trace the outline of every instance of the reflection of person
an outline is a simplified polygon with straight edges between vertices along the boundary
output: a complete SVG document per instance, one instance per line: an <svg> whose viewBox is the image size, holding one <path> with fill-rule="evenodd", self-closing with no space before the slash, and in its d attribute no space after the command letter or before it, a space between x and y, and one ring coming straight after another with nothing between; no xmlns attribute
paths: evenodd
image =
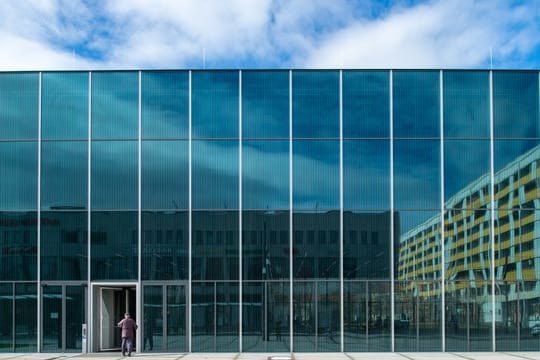
<svg viewBox="0 0 540 360"><path fill-rule="evenodd" d="M275 323L275 327L276 341L281 341L281 321L278 319Z"/></svg>
<svg viewBox="0 0 540 360"><path fill-rule="evenodd" d="M143 346L146 350L146 343L148 339L149 346L149 350L153 350L153 335L154 321L152 317L147 315L146 314L145 318L143 330L144 336Z"/></svg>
<svg viewBox="0 0 540 360"><path fill-rule="evenodd" d="M124 356L127 349L127 352L130 357L133 347L133 341L135 336L135 332L138 327L133 319L131 318L129 313L125 313L125 318L116 325L122 329L122 335L121 333L122 341L121 348L122 352L122 356Z"/></svg>

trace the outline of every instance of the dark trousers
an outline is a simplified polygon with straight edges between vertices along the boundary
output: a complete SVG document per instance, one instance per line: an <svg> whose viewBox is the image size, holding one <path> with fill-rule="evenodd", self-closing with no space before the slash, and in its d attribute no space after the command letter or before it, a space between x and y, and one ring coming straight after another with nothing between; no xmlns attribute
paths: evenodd
<svg viewBox="0 0 540 360"><path fill-rule="evenodd" d="M122 348L122 354L125 354L126 350L127 351L129 355L132 351L133 347L133 339L129 337L122 337L121 350Z"/></svg>

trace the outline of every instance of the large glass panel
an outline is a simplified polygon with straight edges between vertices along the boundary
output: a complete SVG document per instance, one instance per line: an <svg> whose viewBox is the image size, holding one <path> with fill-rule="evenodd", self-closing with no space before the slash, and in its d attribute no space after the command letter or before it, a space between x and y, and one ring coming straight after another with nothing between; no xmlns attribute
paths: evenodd
<svg viewBox="0 0 540 360"><path fill-rule="evenodd" d="M439 77L439 71L433 71L427 70L423 71L413 70L393 71L393 118L394 136L398 138L428 138L440 136L440 100Z"/></svg>
<svg viewBox="0 0 540 360"><path fill-rule="evenodd" d="M391 212L357 212L345 210L343 214L343 275L345 279L353 279L357 278L368 279L390 279L390 267L391 261L390 254L391 238L390 240L391 218ZM395 229L399 231L398 223L394 222Z"/></svg>
<svg viewBox="0 0 540 360"><path fill-rule="evenodd" d="M536 138L540 137L539 112L539 94L538 71L493 71L493 110L494 136L497 138Z"/></svg>
<svg viewBox="0 0 540 360"><path fill-rule="evenodd" d="M339 110L340 106L339 95L339 71L308 71L298 70L293 72L292 98L293 138L339 138Z"/></svg>
<svg viewBox="0 0 540 360"><path fill-rule="evenodd" d="M43 320L42 327L43 331L42 340L42 351L47 352L62 352L63 347L62 340L62 328L63 324L62 303L62 286L43 286L42 304L43 308L42 316Z"/></svg>
<svg viewBox="0 0 540 360"><path fill-rule="evenodd" d="M93 280L137 280L138 223L137 211L93 211L91 214L91 276Z"/></svg>
<svg viewBox="0 0 540 360"><path fill-rule="evenodd" d="M441 332L441 318L442 314L441 289L440 282L416 281L405 281L395 283L395 307L394 320L395 342L395 351L402 352L441 351L442 347Z"/></svg>
<svg viewBox="0 0 540 360"><path fill-rule="evenodd" d="M0 265L0 280L20 280L24 281L32 280L36 280L37 276L37 216L36 212L0 212L0 248L2 249Z"/></svg>
<svg viewBox="0 0 540 360"><path fill-rule="evenodd" d="M0 209L13 210L37 209L37 142L0 142L0 172L4 175L0 177Z"/></svg>
<svg viewBox="0 0 540 360"><path fill-rule="evenodd" d="M245 282L242 289L243 293L243 330L242 335L243 347L243 351L250 352L286 352L290 351L289 342L289 316L290 312L289 301L289 282L267 282Z"/></svg>
<svg viewBox="0 0 540 360"><path fill-rule="evenodd" d="M87 209L88 185L88 155L87 153L88 143L82 142L42 142L41 163L41 209Z"/></svg>
<svg viewBox="0 0 540 360"><path fill-rule="evenodd" d="M239 287L237 282L218 282L216 285L216 352L238 352L239 346Z"/></svg>
<svg viewBox="0 0 540 360"><path fill-rule="evenodd" d="M192 282L192 330L191 334L192 338L192 352L211 352L215 351L216 340L215 335L216 326L215 311L215 305L216 301L215 294L215 282Z"/></svg>
<svg viewBox="0 0 540 360"><path fill-rule="evenodd" d="M540 343L538 340L538 336L540 332L540 283L537 279L536 281L527 281L521 282L518 292L517 301L512 301L510 297L504 299L503 301L517 303L514 305L515 313L512 317L514 323L520 322L520 345L519 347L520 351L540 351ZM534 261L538 261L537 257ZM515 298L515 295L511 297Z"/></svg>
<svg viewBox="0 0 540 360"><path fill-rule="evenodd" d="M187 211L169 211L157 212L143 211L142 214L141 234L142 240L142 280L170 280L187 279L188 275L188 215Z"/></svg>
<svg viewBox="0 0 540 360"><path fill-rule="evenodd" d="M343 71L342 87L343 95L343 138L385 138L389 137L389 71L351 71Z"/></svg>
<svg viewBox="0 0 540 360"><path fill-rule="evenodd" d="M31 353L37 351L37 287L35 283L15 283L15 352Z"/></svg>
<svg viewBox="0 0 540 360"><path fill-rule="evenodd" d="M192 216L192 279L197 280L236 280L239 276L239 260L238 256L239 240L239 226L238 211L231 210L229 211L193 211Z"/></svg>
<svg viewBox="0 0 540 360"><path fill-rule="evenodd" d="M163 344L163 287L161 286L144 286L143 297L143 311L144 315L143 324L143 351L149 352L154 351L160 352L164 351Z"/></svg>
<svg viewBox="0 0 540 360"><path fill-rule="evenodd" d="M85 286L66 286L66 296L65 301L66 311L65 315L66 331L66 342L65 346L67 351L80 352L82 348L82 335L81 333L82 329L81 324L86 323L86 309L85 305L86 301Z"/></svg>
<svg viewBox="0 0 540 360"><path fill-rule="evenodd" d="M41 216L41 280L87 280L87 213L78 211L42 211Z"/></svg>
<svg viewBox="0 0 540 360"><path fill-rule="evenodd" d="M138 178L137 159L138 145L136 141L94 141L92 144L92 152L91 171L92 175L91 188L91 205L93 209L137 209L138 205Z"/></svg>
<svg viewBox="0 0 540 360"><path fill-rule="evenodd" d="M391 335L390 337L391 326L390 282L368 281L345 281L344 286L344 350L347 352L391 352Z"/></svg>
<svg viewBox="0 0 540 360"><path fill-rule="evenodd" d="M295 140L293 144L293 207L296 209L337 209L340 207L339 202L339 141L299 140Z"/></svg>
<svg viewBox="0 0 540 360"><path fill-rule="evenodd" d="M440 191L440 144L439 140L395 140L393 145L394 153L394 205L396 209L439 209L441 200Z"/></svg>
<svg viewBox="0 0 540 360"><path fill-rule="evenodd" d="M187 334L186 313L186 290L184 285L171 285L166 287L167 291L167 352L185 352L187 348L186 339Z"/></svg>
<svg viewBox="0 0 540 360"><path fill-rule="evenodd" d="M38 98L39 88L38 73L6 73L0 74L0 139L38 139Z"/></svg>
<svg viewBox="0 0 540 360"><path fill-rule="evenodd" d="M192 134L193 138L239 138L239 75L238 71L192 71Z"/></svg>
<svg viewBox="0 0 540 360"><path fill-rule="evenodd" d="M489 71L461 71L445 70L443 73L444 132L444 138L489 138L490 134L490 106Z"/></svg>
<svg viewBox="0 0 540 360"><path fill-rule="evenodd" d="M139 85L137 72L109 72L92 72L92 139L138 139L138 87Z"/></svg>
<svg viewBox="0 0 540 360"><path fill-rule="evenodd" d="M288 138L289 134L289 71L242 71L242 126L243 138Z"/></svg>
<svg viewBox="0 0 540 360"><path fill-rule="evenodd" d="M287 209L289 206L289 141L243 141L242 148L242 205L243 209Z"/></svg>
<svg viewBox="0 0 540 360"><path fill-rule="evenodd" d="M482 185L489 185L490 173L490 144L489 140L444 140L444 186L445 204L447 208L449 205L462 207L464 204L460 200L464 199L471 196L476 193L476 201L474 203L467 203L466 206L471 206L476 207L481 206L480 202L485 203L485 198L480 199L478 192Z"/></svg>
<svg viewBox="0 0 540 360"><path fill-rule="evenodd" d="M42 139L75 139L80 140L88 138L88 72L44 72L42 75L42 117L41 121Z"/></svg>
<svg viewBox="0 0 540 360"><path fill-rule="evenodd" d="M301 212L295 211L293 215L293 252L294 256L293 263L293 275L295 279L306 279L316 278L335 279L339 278L340 251L339 242L340 217L339 210L325 212L321 211L305 211Z"/></svg>
<svg viewBox="0 0 540 360"><path fill-rule="evenodd" d="M344 208L349 209L390 209L390 142L387 140L343 140L343 190Z"/></svg>
<svg viewBox="0 0 540 360"><path fill-rule="evenodd" d="M142 139L155 139L159 138L174 139L186 139L188 136L189 82L189 73L186 71L142 71L142 92L141 96L142 126Z"/></svg>
<svg viewBox="0 0 540 360"><path fill-rule="evenodd" d="M13 294L13 283L0 283L0 312L2 315L2 320L0 323L0 353L5 352L13 352L13 304L14 299Z"/></svg>
<svg viewBox="0 0 540 360"><path fill-rule="evenodd" d="M188 149L188 141L142 141L141 186L142 209L188 209Z"/></svg>
<svg viewBox="0 0 540 360"><path fill-rule="evenodd" d="M495 180L496 182L501 181L498 179L506 178L510 179L510 174L515 173L522 168L524 172L533 170L530 166L540 158L540 143L538 140L528 139L496 140L494 142L494 154ZM517 176L521 176L518 172Z"/></svg>
<svg viewBox="0 0 540 360"><path fill-rule="evenodd" d="M192 141L192 193L193 209L233 209L238 208L238 171L238 148L239 146L238 141L225 141L213 140L211 141Z"/></svg>

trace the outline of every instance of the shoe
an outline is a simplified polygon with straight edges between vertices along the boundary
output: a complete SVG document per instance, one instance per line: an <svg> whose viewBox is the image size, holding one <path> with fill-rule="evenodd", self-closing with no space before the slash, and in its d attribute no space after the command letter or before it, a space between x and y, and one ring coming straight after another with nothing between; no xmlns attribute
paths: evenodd
<svg viewBox="0 0 540 360"><path fill-rule="evenodd" d="M132 352L128 353L128 357L131 357L131 353Z"/></svg>
<svg viewBox="0 0 540 360"><path fill-rule="evenodd" d="M125 353L123 352L122 351L122 356L125 357Z"/></svg>

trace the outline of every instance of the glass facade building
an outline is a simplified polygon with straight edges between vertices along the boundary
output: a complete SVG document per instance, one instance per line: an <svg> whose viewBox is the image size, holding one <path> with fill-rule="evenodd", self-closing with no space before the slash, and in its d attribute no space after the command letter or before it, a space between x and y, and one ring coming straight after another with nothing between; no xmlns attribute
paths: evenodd
<svg viewBox="0 0 540 360"><path fill-rule="evenodd" d="M127 310L138 321L137 350L147 352L277 352L540 351L540 80L538 71L424 70L189 70L159 71L0 72L0 352L78 352L83 348L83 323L89 352L118 349L120 332L113 326Z"/></svg>

